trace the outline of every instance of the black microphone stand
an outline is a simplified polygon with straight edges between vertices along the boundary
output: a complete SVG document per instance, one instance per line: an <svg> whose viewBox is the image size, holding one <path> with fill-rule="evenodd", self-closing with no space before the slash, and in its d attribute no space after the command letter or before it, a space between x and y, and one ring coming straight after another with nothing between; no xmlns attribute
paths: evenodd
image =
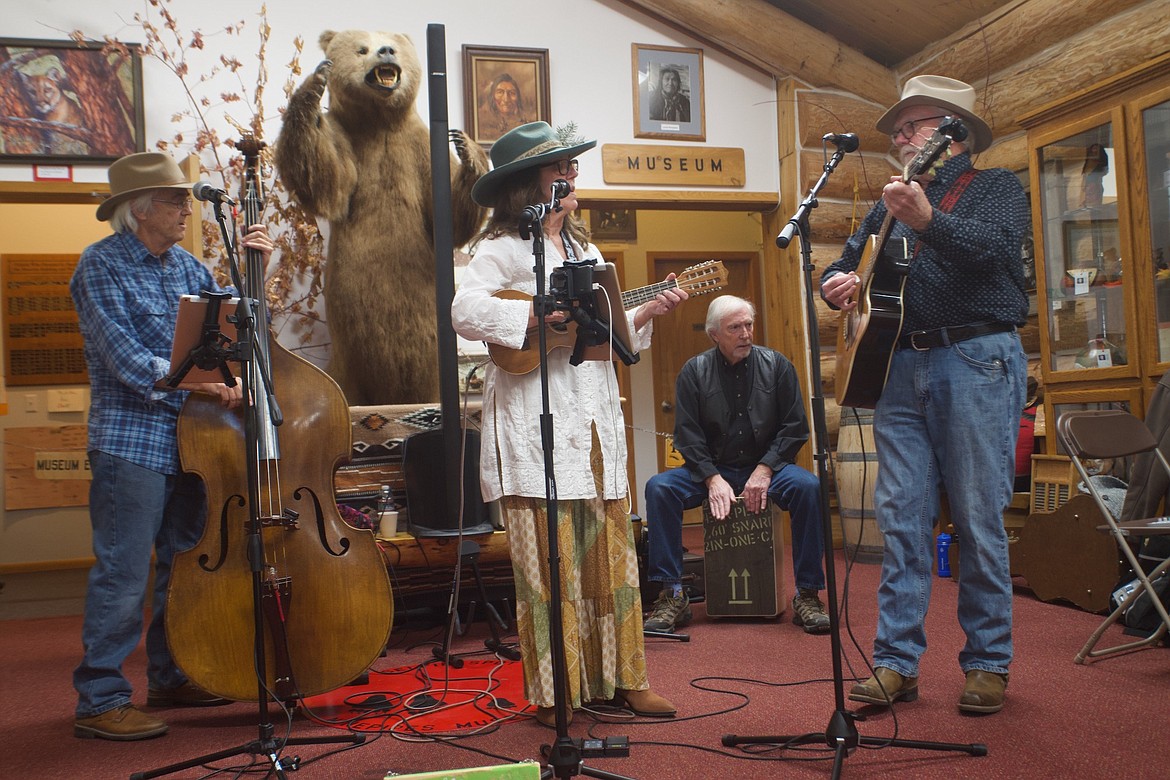
<svg viewBox="0 0 1170 780"><path fill-rule="evenodd" d="M536 291L533 302L537 326L542 409L540 424L545 476L550 605L549 612L549 627L553 682L556 740L552 746L542 746L542 754L548 757L548 765L542 772L542 777L570 778L578 774L609 780L631 780L623 776L583 765L581 742L568 736L567 707L567 668L564 653L564 638L562 620L559 538L557 530L558 510L553 453L554 431L549 398L547 339L544 317L556 310L556 301L546 294L546 286L543 217L549 212L560 209L555 183L552 198L547 207L543 205L526 209L519 226L520 237L532 240Z"/></svg>
<svg viewBox="0 0 1170 780"><path fill-rule="evenodd" d="M300 757L283 758L280 753L289 745L328 744L362 744L366 738L360 734L324 737L285 737L278 739L267 706L271 693L266 684L267 676L262 568L264 560L258 462L260 458L258 406L253 400L253 391L250 368L256 368L267 399L270 419L274 426L279 426L283 420L272 389L271 379L264 361L255 359L261 352L256 335L255 316L238 268L237 257L220 200L213 200L212 205L223 239L233 283L241 293L235 316L237 342L233 347L216 356L223 374L235 382L224 361L231 359L241 363L242 407L247 458L252 467L248 469L248 490L249 520L247 526L247 556L250 565L254 621L253 652L258 688L258 738L246 743L152 770L131 774L131 780L145 780L239 755L263 755L270 764L270 775L283 780L287 771L299 769ZM182 372L167 378L167 384L175 388L196 362L184 361ZM256 281L256 289L261 289L261 279Z"/></svg>
<svg viewBox="0 0 1170 780"><path fill-rule="evenodd" d="M809 337L811 398L816 440L815 460L818 467L828 609L831 618L830 627L835 709L824 732L795 735L750 736L724 735L722 745L729 747L750 744L777 744L781 749L822 742L835 751L831 777L839 779L845 757L854 752L859 745L903 747L928 750L965 752L974 756L987 755L987 747L982 744L958 744L877 737L859 736L854 720L863 719L846 709L832 531L829 503L827 432L824 398L821 393L820 350L813 282L808 220L809 212L817 206L817 195L846 153L840 143L820 177L776 239L779 249L787 248L794 234L799 234Z"/></svg>

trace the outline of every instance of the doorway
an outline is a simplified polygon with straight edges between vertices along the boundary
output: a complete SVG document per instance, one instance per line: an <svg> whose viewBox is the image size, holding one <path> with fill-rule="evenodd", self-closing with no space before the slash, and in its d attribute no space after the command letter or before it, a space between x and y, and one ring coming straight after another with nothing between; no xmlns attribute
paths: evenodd
<svg viewBox="0 0 1170 780"><path fill-rule="evenodd" d="M688 267L705 260L720 260L728 271L728 284L723 289L695 297L660 318L655 327L653 374L655 421L655 430L670 434L674 429L675 380L687 360L711 347L711 342L705 331L706 312L710 301L718 295L733 294L751 301L759 313L763 312L759 289L759 255L747 252L648 252L647 256L648 276L654 279L664 279L668 273L680 273ZM665 449L660 447L657 454L659 472L665 468ZM762 325L756 332L764 333Z"/></svg>

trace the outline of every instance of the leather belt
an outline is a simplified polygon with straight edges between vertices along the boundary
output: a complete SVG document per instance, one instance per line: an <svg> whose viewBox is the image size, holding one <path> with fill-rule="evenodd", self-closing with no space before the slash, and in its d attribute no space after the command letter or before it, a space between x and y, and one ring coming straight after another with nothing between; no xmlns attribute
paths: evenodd
<svg viewBox="0 0 1170 780"><path fill-rule="evenodd" d="M910 348L920 351L924 351L932 348L949 346L954 343L994 333L1013 331L1015 326L1003 323L979 323L929 330L923 330L905 334L899 337L898 344L900 348Z"/></svg>

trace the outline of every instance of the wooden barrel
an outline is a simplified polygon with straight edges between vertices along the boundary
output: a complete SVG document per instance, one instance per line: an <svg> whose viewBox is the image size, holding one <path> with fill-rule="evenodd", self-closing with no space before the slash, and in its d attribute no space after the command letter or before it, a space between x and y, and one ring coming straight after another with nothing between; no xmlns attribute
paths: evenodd
<svg viewBox="0 0 1170 780"><path fill-rule="evenodd" d="M874 507L874 486L877 478L878 464L873 435L873 410L841 407L835 463L835 474L844 548L848 558L867 563L880 563L883 557L884 545L882 534L876 523Z"/></svg>

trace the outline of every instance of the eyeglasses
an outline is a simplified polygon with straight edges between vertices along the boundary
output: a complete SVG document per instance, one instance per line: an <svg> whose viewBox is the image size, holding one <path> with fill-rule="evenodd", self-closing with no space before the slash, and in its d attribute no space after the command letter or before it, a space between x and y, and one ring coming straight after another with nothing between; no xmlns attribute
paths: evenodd
<svg viewBox="0 0 1170 780"><path fill-rule="evenodd" d="M193 208L193 202L192 198L188 197L180 201L157 198L153 198L152 202L165 204L176 208L180 210Z"/></svg>
<svg viewBox="0 0 1170 780"><path fill-rule="evenodd" d="M575 172L579 170L579 163L578 159L564 160L563 159L549 164L555 167L558 174L561 175L568 175L570 169Z"/></svg>
<svg viewBox="0 0 1170 780"><path fill-rule="evenodd" d="M908 141L913 139L918 131L918 125L922 123L939 119L944 119L948 114L922 118L905 122L889 135L892 143L896 143L900 137L904 137Z"/></svg>

